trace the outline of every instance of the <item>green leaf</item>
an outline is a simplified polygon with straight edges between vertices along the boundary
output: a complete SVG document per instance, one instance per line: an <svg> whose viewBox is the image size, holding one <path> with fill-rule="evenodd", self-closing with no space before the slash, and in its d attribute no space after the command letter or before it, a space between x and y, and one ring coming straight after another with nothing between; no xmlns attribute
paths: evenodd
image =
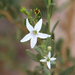
<svg viewBox="0 0 75 75"><path fill-rule="evenodd" d="M57 41L56 46L56 50L60 51L63 43L63 39L61 38Z"/></svg>
<svg viewBox="0 0 75 75"><path fill-rule="evenodd" d="M56 64L51 64L51 68L56 68Z"/></svg>
<svg viewBox="0 0 75 75"><path fill-rule="evenodd" d="M36 54L35 54L29 50L27 48L26 52L29 57L33 60L37 62L39 62L39 60Z"/></svg>
<svg viewBox="0 0 75 75"><path fill-rule="evenodd" d="M60 20L58 20L54 26L52 30L52 33L53 35L54 31Z"/></svg>
<svg viewBox="0 0 75 75"><path fill-rule="evenodd" d="M70 53L70 49L71 48L67 47L66 52L67 58L70 59L71 59L71 54L70 56L71 51Z"/></svg>
<svg viewBox="0 0 75 75"><path fill-rule="evenodd" d="M41 30L43 33L47 33L48 27L48 21L45 26L43 23L43 26Z"/></svg>
<svg viewBox="0 0 75 75"><path fill-rule="evenodd" d="M73 66L69 68L59 74L60 75L71 75L72 71L73 73L74 67L75 66Z"/></svg>
<svg viewBox="0 0 75 75"><path fill-rule="evenodd" d="M30 9L30 16L32 12L32 9Z"/></svg>
<svg viewBox="0 0 75 75"><path fill-rule="evenodd" d="M52 0L51 3L49 6L49 11L51 17L52 15L54 5Z"/></svg>
<svg viewBox="0 0 75 75"><path fill-rule="evenodd" d="M54 75L55 74L54 70L51 74L52 75Z"/></svg>
<svg viewBox="0 0 75 75"><path fill-rule="evenodd" d="M26 25L26 19L24 19L24 25Z"/></svg>
<svg viewBox="0 0 75 75"><path fill-rule="evenodd" d="M54 33L53 34L52 32L51 37L54 41Z"/></svg>
<svg viewBox="0 0 75 75"><path fill-rule="evenodd" d="M46 46L46 50L48 46L51 46L51 38L47 38Z"/></svg>
<svg viewBox="0 0 75 75"><path fill-rule="evenodd" d="M49 75L50 73L49 69L45 68L42 70L44 71L46 75Z"/></svg>
<svg viewBox="0 0 75 75"><path fill-rule="evenodd" d="M41 71L42 70L42 66L35 66L34 71Z"/></svg>
<svg viewBox="0 0 75 75"><path fill-rule="evenodd" d="M42 51L39 47L35 46L34 49L42 56L43 56L43 52Z"/></svg>
<svg viewBox="0 0 75 75"><path fill-rule="evenodd" d="M51 68L56 68L56 63L57 62L53 61L51 63Z"/></svg>
<svg viewBox="0 0 75 75"><path fill-rule="evenodd" d="M51 56L55 55L54 54L55 47L55 43L53 39L51 41L51 45L52 49L51 52Z"/></svg>

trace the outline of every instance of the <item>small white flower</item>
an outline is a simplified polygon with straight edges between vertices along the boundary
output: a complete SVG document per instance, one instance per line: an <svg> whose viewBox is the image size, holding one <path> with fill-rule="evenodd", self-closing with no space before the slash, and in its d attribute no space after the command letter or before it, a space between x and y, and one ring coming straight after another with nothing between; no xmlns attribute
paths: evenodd
<svg viewBox="0 0 75 75"><path fill-rule="evenodd" d="M32 27L32 25L30 25L30 23L28 22L28 19L26 19L26 26L30 33L25 36L24 37L20 42L26 42L27 41L30 40L30 45L32 49L36 44L37 43L37 37L44 39L51 36L52 35L44 34L44 33L39 33L40 30L41 30L41 27L42 27L42 19L41 19L36 23L36 25L34 26L34 28ZM30 39L31 39L31 40Z"/></svg>
<svg viewBox="0 0 75 75"><path fill-rule="evenodd" d="M41 59L40 62L47 62L47 65L50 70L51 68L51 61L53 61L57 59L53 57L51 59L51 52L49 52L47 57L43 57L46 59Z"/></svg>

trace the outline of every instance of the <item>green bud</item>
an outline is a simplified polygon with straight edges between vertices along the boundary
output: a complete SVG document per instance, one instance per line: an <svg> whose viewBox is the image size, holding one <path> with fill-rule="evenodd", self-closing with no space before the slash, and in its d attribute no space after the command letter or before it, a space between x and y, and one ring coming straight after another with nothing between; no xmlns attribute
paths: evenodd
<svg viewBox="0 0 75 75"><path fill-rule="evenodd" d="M29 12L27 11L25 7L21 7L20 11L23 13L24 13L28 16L29 16Z"/></svg>
<svg viewBox="0 0 75 75"><path fill-rule="evenodd" d="M20 11L24 13L25 13L26 10L24 6L23 8L22 5Z"/></svg>

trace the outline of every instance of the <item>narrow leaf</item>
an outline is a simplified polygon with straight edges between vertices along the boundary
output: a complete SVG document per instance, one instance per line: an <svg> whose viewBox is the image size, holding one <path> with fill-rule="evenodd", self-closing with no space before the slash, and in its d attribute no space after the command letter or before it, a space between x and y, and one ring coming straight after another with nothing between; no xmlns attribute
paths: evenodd
<svg viewBox="0 0 75 75"><path fill-rule="evenodd" d="M39 60L36 54L35 54L29 50L27 48L26 52L29 57L33 60L37 62L39 62Z"/></svg>
<svg viewBox="0 0 75 75"><path fill-rule="evenodd" d="M45 26L43 23L43 26L41 30L43 33L47 33L48 27L48 21Z"/></svg>
<svg viewBox="0 0 75 75"><path fill-rule="evenodd" d="M52 34L53 33L60 20L58 20L54 26L52 30Z"/></svg>
<svg viewBox="0 0 75 75"><path fill-rule="evenodd" d="M46 46L46 50L48 46L51 46L51 38L47 38Z"/></svg>
<svg viewBox="0 0 75 75"><path fill-rule="evenodd" d="M33 48L39 53L39 54L43 56L43 53L41 49L40 48L36 46L36 47Z"/></svg>
<svg viewBox="0 0 75 75"><path fill-rule="evenodd" d="M26 25L26 19L24 19L24 25Z"/></svg>
<svg viewBox="0 0 75 75"><path fill-rule="evenodd" d="M61 37L56 43L56 50L60 51L63 43L63 39Z"/></svg>
<svg viewBox="0 0 75 75"><path fill-rule="evenodd" d="M52 50L51 52L51 56L55 55L54 54L55 47L55 43L53 39L51 41Z"/></svg>
<svg viewBox="0 0 75 75"><path fill-rule="evenodd" d="M59 74L60 75L71 75L72 71L73 73L74 67L75 66L73 66L69 68Z"/></svg>
<svg viewBox="0 0 75 75"><path fill-rule="evenodd" d="M49 75L50 73L49 69L45 68L43 70L46 75Z"/></svg>
<svg viewBox="0 0 75 75"><path fill-rule="evenodd" d="M34 71L41 71L42 70L42 66L35 66Z"/></svg>

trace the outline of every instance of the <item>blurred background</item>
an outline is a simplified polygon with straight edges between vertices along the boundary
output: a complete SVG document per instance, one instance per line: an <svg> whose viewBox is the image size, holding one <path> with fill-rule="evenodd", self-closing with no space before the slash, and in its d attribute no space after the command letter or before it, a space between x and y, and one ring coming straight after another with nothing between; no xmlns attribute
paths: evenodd
<svg viewBox="0 0 75 75"><path fill-rule="evenodd" d="M32 9L34 10L35 8L39 8L42 13L43 22L46 23L47 19L47 10L46 6L44 2L44 0L0 0L0 75L27 75L26 72L29 69L33 71L35 65L39 64L35 62L30 59L27 55L25 51L26 49L30 49L30 47L29 42L24 43L20 43L20 41L23 37L23 36L27 34L27 30L25 26L24 24L23 26L24 19L28 17L24 14L20 12L20 10L21 6L25 7L29 12L31 8ZM61 56L64 62L64 65L62 69L61 66L59 62L57 60L57 68L52 70L58 70L61 69L61 71L71 66L75 63L75 0L54 0L54 1L56 4L54 8L52 17L51 18L51 27L50 31L51 31L54 25L57 21L58 20L60 19L60 21L56 28L54 32L55 34L55 42L57 43L61 37L63 40L63 42L62 47L60 53L61 51ZM67 59L67 55L66 53L68 47L70 50L70 60ZM75 75L75 71L71 73L73 74L71 75ZM58 71L56 71L56 74L54 75L58 75ZM32 12L32 14L34 18L34 14Z"/></svg>

